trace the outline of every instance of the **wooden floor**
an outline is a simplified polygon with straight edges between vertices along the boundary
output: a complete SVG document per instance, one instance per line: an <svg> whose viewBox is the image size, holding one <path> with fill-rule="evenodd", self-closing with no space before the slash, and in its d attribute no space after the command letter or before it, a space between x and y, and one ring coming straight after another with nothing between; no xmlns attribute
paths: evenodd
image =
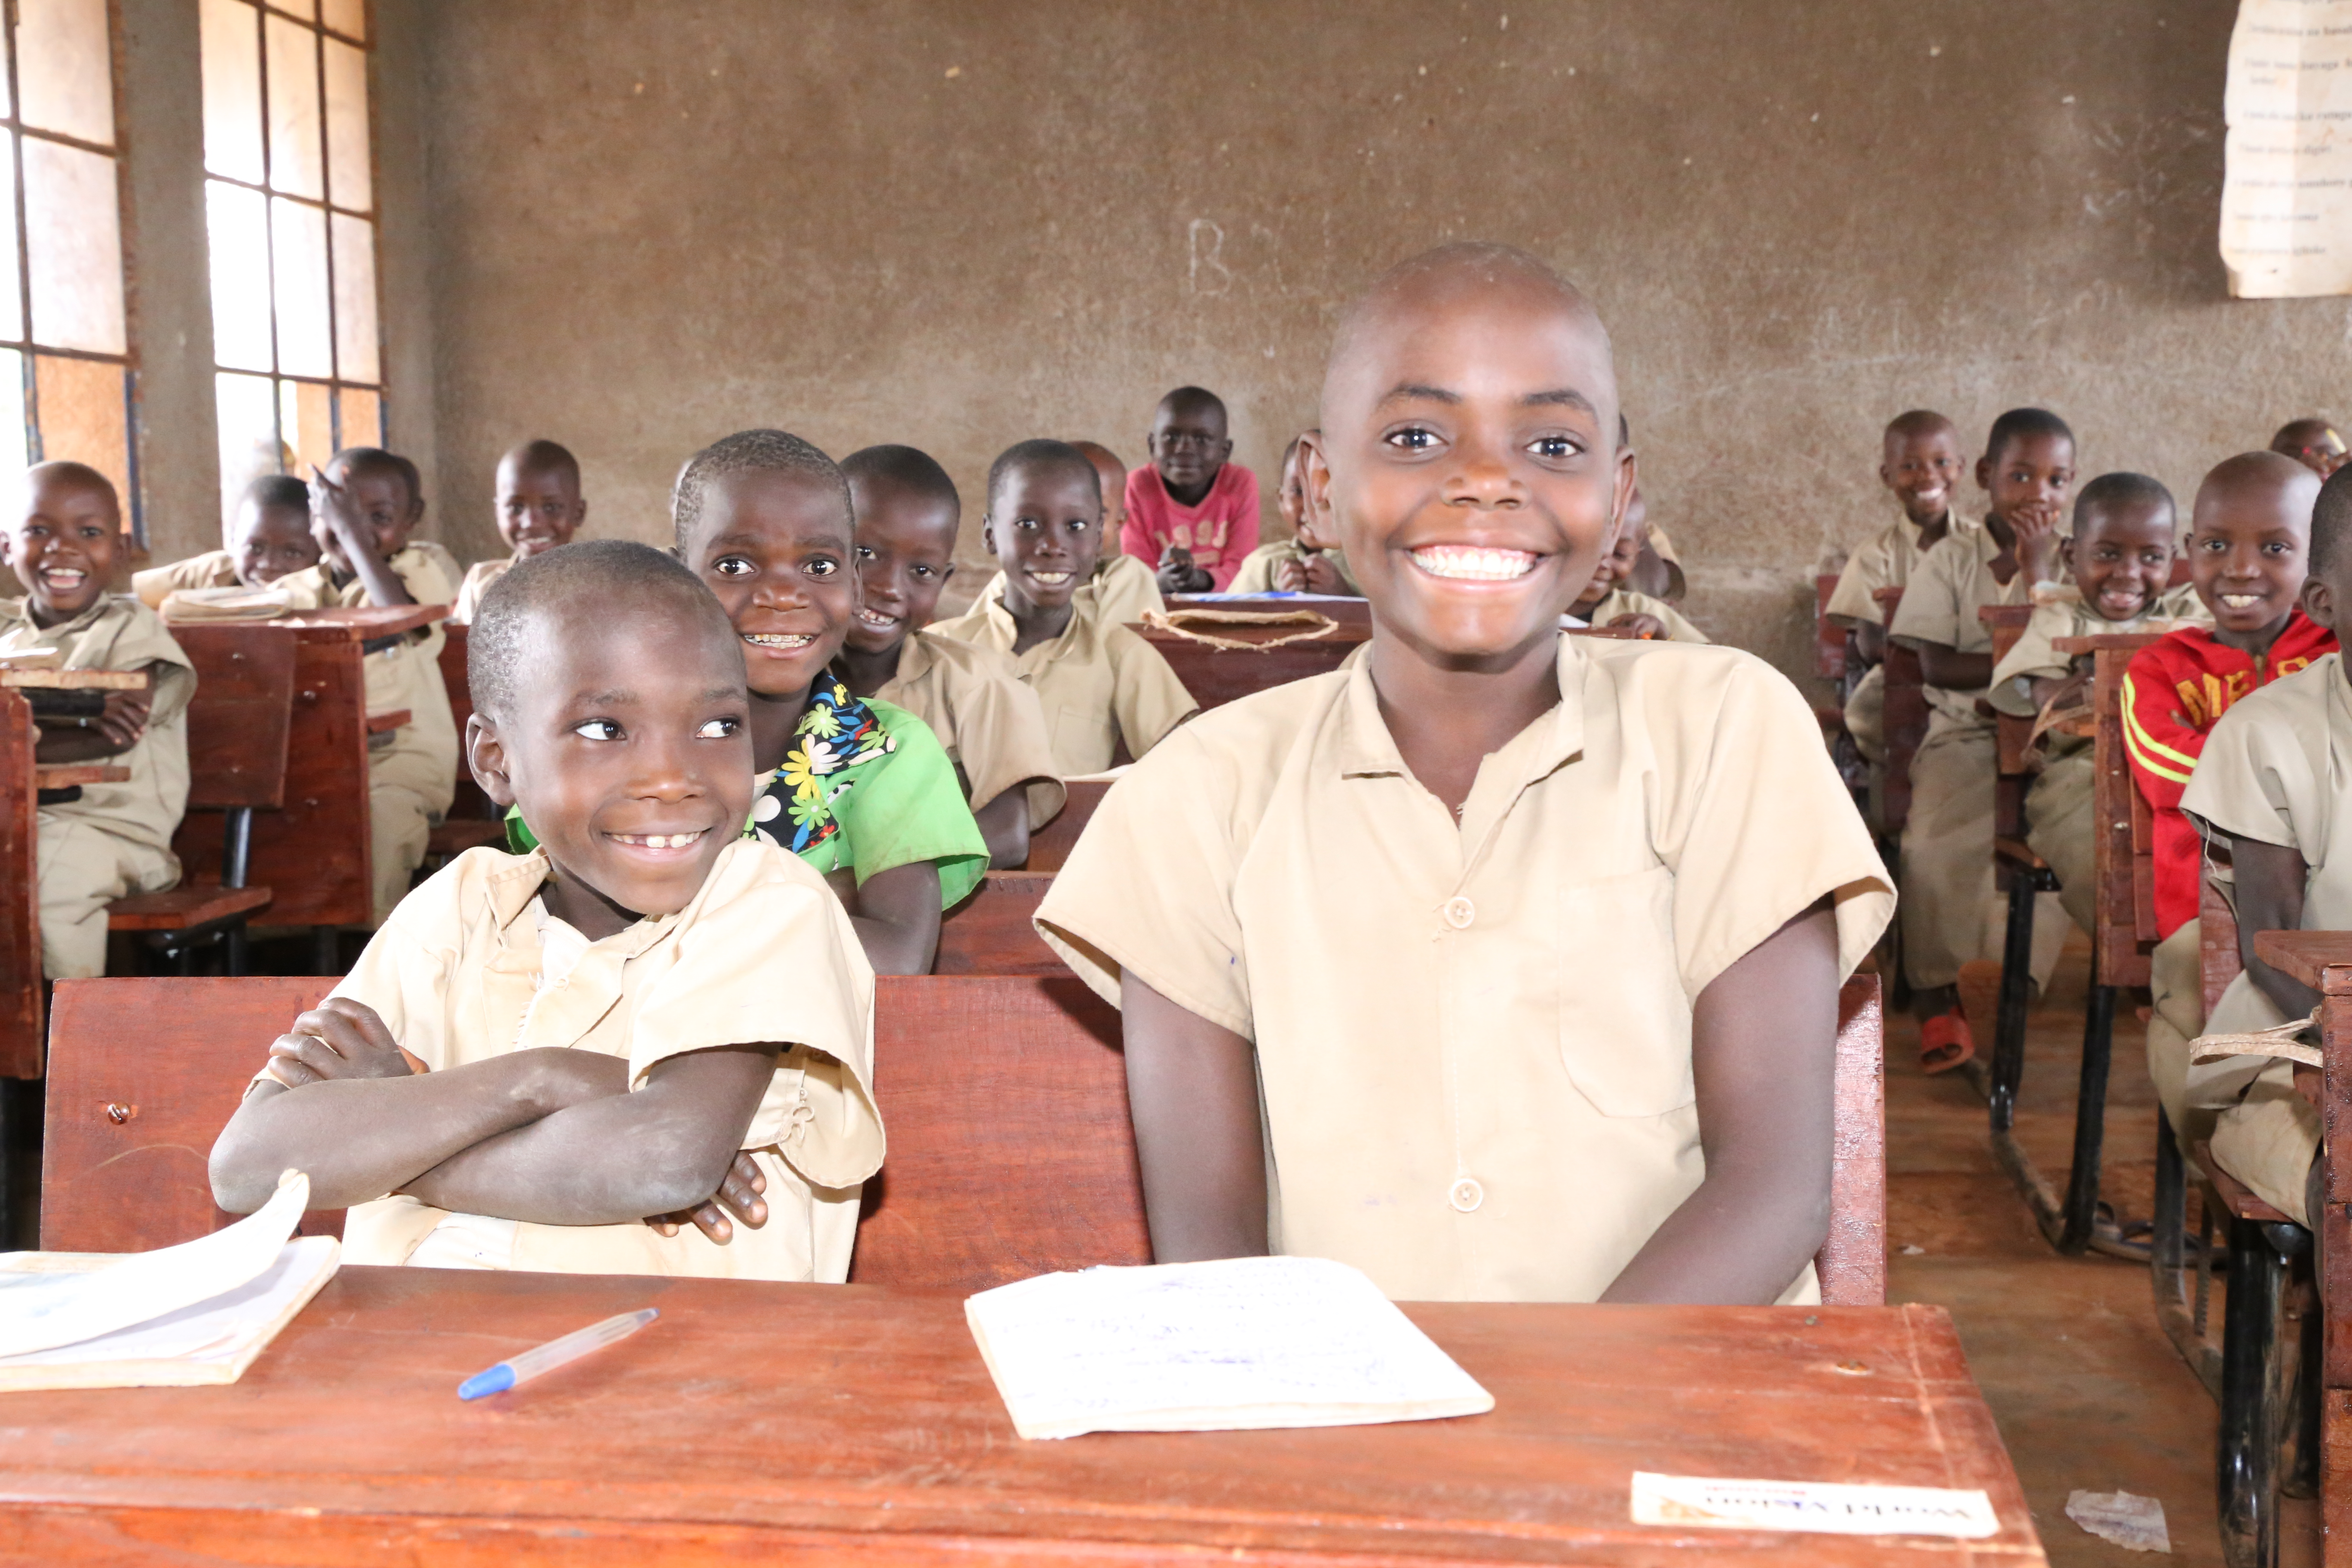
<svg viewBox="0 0 2352 1568"><path fill-rule="evenodd" d="M1927 1079L1917 1071L1916 1032L1906 1020L1889 1019L1890 1299L1942 1304L1950 1310L2020 1475L2051 1563L2059 1567L2165 1562L2091 1537L2063 1513L2072 1490L2129 1491L2162 1500L2177 1563L2219 1568L2212 1470L2216 1410L2157 1325L2147 1268L2105 1258L2061 1258L2046 1246L1987 1144L1984 1104L1958 1074ZM2033 1020L2018 1131L2042 1168L2063 1186L2072 1127L2088 945L2077 937ZM2104 1194L2126 1216L2148 1214L2155 1113L2139 1019L2120 1007L2110 1085ZM2289 1503L2285 1568L2318 1563L2316 1505Z"/></svg>

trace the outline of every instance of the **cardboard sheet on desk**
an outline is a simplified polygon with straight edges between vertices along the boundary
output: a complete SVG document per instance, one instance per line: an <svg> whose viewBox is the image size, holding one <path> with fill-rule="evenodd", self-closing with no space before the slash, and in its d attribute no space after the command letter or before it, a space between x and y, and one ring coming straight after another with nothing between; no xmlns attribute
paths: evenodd
<svg viewBox="0 0 2352 1568"><path fill-rule="evenodd" d="M1275 1257L1163 1266L1096 1268L1042 1276L978 1294L966 1300L968 1322L1020 1436L1064 1438L1093 1431L1205 1431L1370 1424L1475 1415L1493 1409L1494 1400L1354 1268L1322 1258Z"/></svg>

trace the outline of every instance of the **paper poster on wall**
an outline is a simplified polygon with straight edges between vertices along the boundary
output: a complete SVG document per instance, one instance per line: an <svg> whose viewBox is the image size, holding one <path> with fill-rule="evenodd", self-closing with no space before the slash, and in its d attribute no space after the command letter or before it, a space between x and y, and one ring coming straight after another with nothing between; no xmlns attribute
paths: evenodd
<svg viewBox="0 0 2352 1568"><path fill-rule="evenodd" d="M2233 298L2284 298L2352 293L2352 0L2242 0L2230 48L2225 94L2226 174L2221 205L2220 244Z"/></svg>

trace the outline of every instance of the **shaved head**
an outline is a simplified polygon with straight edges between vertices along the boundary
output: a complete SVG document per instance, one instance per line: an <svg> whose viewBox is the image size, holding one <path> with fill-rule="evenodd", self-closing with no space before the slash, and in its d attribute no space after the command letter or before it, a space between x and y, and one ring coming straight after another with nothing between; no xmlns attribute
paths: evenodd
<svg viewBox="0 0 2352 1568"><path fill-rule="evenodd" d="M2198 510L2252 498L2291 498L2298 510L2308 508L2318 493L2321 480L2311 469L2296 460L2273 451L2245 452L2223 460L2208 474L2200 488L2195 504Z"/></svg>
<svg viewBox="0 0 2352 1568"><path fill-rule="evenodd" d="M1342 312L1327 367L1323 393L1327 426L1338 409L1362 417L1394 389L1368 384L1380 374L1373 362L1393 358L1400 345L1439 326L1479 316L1524 327L1530 316L1546 321L1551 331L1580 340L1584 358L1596 371L1591 385L1556 389L1561 400L1588 404L1605 431L1622 430L1610 334L1585 296L1539 258L1515 247L1491 243L1458 243L1426 251L1392 268Z"/></svg>

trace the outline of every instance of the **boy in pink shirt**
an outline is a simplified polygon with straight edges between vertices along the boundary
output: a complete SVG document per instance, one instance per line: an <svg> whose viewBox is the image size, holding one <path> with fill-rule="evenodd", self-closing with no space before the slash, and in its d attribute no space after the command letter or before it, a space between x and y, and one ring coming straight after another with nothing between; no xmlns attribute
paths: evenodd
<svg viewBox="0 0 2352 1568"><path fill-rule="evenodd" d="M1128 473L1125 488L1126 521L1119 538L1122 552L1157 564L1157 582L1162 594L1223 591L1259 539L1258 485L1251 470L1227 461L1232 449L1225 406L1212 392L1187 385L1171 392L1160 401L1148 442L1152 462Z"/></svg>

